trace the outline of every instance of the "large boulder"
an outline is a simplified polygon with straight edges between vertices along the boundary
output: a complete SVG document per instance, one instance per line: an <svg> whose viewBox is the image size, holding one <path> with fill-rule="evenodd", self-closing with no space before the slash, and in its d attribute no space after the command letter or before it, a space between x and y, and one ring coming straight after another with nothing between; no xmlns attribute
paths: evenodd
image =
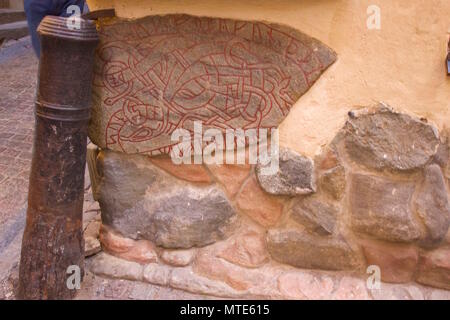
<svg viewBox="0 0 450 320"><path fill-rule="evenodd" d="M101 170L100 197L99 201L102 209L102 217L103 223L129 238L150 240L159 246L166 248L186 248L203 246L225 238L237 219L236 213L222 191L215 184L201 187L188 184L171 176L153 164L148 157L140 155L127 155L114 152L106 152L102 151L99 156L98 165Z"/></svg>
<svg viewBox="0 0 450 320"><path fill-rule="evenodd" d="M439 135L437 130L433 125L405 114L395 112L389 107L383 104L378 105L378 106L353 112L350 112L350 118L347 122L344 128L345 134L345 142L346 150L355 162L362 164L369 168L380 170L385 169L404 171L411 170L424 167L436 153L440 143Z"/></svg>

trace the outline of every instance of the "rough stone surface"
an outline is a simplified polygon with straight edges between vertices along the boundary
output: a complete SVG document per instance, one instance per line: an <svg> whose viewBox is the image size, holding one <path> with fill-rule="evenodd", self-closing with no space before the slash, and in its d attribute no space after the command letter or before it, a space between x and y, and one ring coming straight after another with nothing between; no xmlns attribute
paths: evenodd
<svg viewBox="0 0 450 320"><path fill-rule="evenodd" d="M412 280L417 267L419 257L418 250L416 247L409 245L400 245L396 244L371 241L362 241L361 245L368 265L375 265L380 267L381 275L381 279L383 282L394 283L408 283Z"/></svg>
<svg viewBox="0 0 450 320"><path fill-rule="evenodd" d="M441 133L441 143L433 159L433 163L435 163L442 167L444 169L448 168L448 167L450 160L450 130L448 129L444 129L443 133Z"/></svg>
<svg viewBox="0 0 450 320"><path fill-rule="evenodd" d="M256 167L256 174L261 187L268 193L276 195L287 195L291 196L309 194L316 191L316 185L314 169L314 164L312 160L288 149L281 149L279 153L279 170L275 173L270 175L264 174L262 168L264 168L260 163Z"/></svg>
<svg viewBox="0 0 450 320"><path fill-rule="evenodd" d="M279 199L264 192L259 185L255 177L250 177L245 183L241 191L236 198L236 201L238 208L256 222L265 227L269 227L275 225L280 218L282 213L283 205Z"/></svg>
<svg viewBox="0 0 450 320"><path fill-rule="evenodd" d="M249 175L251 165L225 165L208 165L209 170L219 183L223 186L229 197L233 198L237 194L241 187L243 183Z"/></svg>
<svg viewBox="0 0 450 320"><path fill-rule="evenodd" d="M423 121L414 118L408 115L395 112L388 106L381 104L369 110L350 112L351 117L347 122L344 129L346 133L345 142L346 149L352 158L357 162L374 169L388 169L404 171L411 170L423 167L435 154L440 143L439 135L435 127Z"/></svg>
<svg viewBox="0 0 450 320"><path fill-rule="evenodd" d="M325 191L329 194L336 200L341 200L345 193L346 184L345 169L343 166L340 165L334 168L333 168L321 173L319 182L321 189Z"/></svg>
<svg viewBox="0 0 450 320"><path fill-rule="evenodd" d="M421 290L418 286L412 285L405 285L401 286L384 283L382 283L380 289L375 289L369 290L374 300L424 300L425 298L424 291L426 290Z"/></svg>
<svg viewBox="0 0 450 320"><path fill-rule="evenodd" d="M369 296L368 292L366 288L366 283L364 280L356 278L345 276L339 282L336 289L331 296L331 299L336 300L368 300Z"/></svg>
<svg viewBox="0 0 450 320"><path fill-rule="evenodd" d="M450 290L450 249L446 248L441 248L421 255L419 265L419 270L418 275L416 281L425 285L446 289L446 290Z"/></svg>
<svg viewBox="0 0 450 320"><path fill-rule="evenodd" d="M345 193L346 183L346 179L345 175L346 171L345 168L339 158L337 152L333 149L327 146L326 150L319 160L319 168L320 172L319 179L319 185L321 190L323 190L330 195L336 200L341 200Z"/></svg>
<svg viewBox="0 0 450 320"><path fill-rule="evenodd" d="M445 238L450 225L450 206L444 178L440 168L437 164L433 164L426 167L424 171L424 180L419 189L418 194L415 200L415 207L418 214L422 219L425 225L427 232L424 242L426 244L437 244Z"/></svg>
<svg viewBox="0 0 450 320"><path fill-rule="evenodd" d="M130 239L123 237L106 227L102 226L100 233L100 241L102 245L104 251L110 254L123 259L143 264L151 263L157 261L157 255L153 246L149 241L145 240L137 240Z"/></svg>
<svg viewBox="0 0 450 320"><path fill-rule="evenodd" d="M139 220L142 228L140 232L141 237L150 239L157 245L166 248L187 248L204 246L227 237L232 229L236 226L237 217L234 210L221 190L214 187L203 188L185 187L183 188L176 188L173 192L159 196L150 194L151 199L146 207L147 210Z"/></svg>
<svg viewBox="0 0 450 320"><path fill-rule="evenodd" d="M93 220L95 221L90 221L84 230L83 234L84 240L84 253L85 257L88 257L96 254L101 251L101 245L99 241L99 231L101 223L100 221L97 221ZM84 213L83 219L85 219L85 215Z"/></svg>
<svg viewBox="0 0 450 320"><path fill-rule="evenodd" d="M309 230L321 235L326 235L333 234L335 229L337 218L339 211L338 207L324 200L317 197L308 197L303 199L301 198L295 199L291 205L291 217L297 222L305 226Z"/></svg>
<svg viewBox="0 0 450 320"><path fill-rule="evenodd" d="M161 254L160 255L160 259L167 264L178 267L186 266L190 264L193 260L195 256L196 251L194 249L190 249L188 250L162 250Z"/></svg>
<svg viewBox="0 0 450 320"><path fill-rule="evenodd" d="M283 273L278 279L278 288L285 297L289 299L303 299L320 300L329 299L334 289L334 283L331 277L314 275L314 274L295 272Z"/></svg>
<svg viewBox="0 0 450 320"><path fill-rule="evenodd" d="M193 122L197 120L204 122L204 129L212 127L224 130L230 128L275 128L287 115L292 106L336 59L336 54L322 43L290 27L266 23L177 15L153 16L131 21L116 19L116 23L101 25L99 31L100 42L96 55L94 89L94 102L90 138L100 147L130 153L160 154L169 152L174 144L171 140L171 133L179 127L193 132Z"/></svg>
<svg viewBox="0 0 450 320"><path fill-rule="evenodd" d="M195 261L193 270L200 275L210 278L210 279L222 281L234 289L239 291L246 290L253 286L260 285L265 279L262 273L255 273L248 271L246 272L244 268L234 265L222 259L215 257L213 252L206 250L198 253Z"/></svg>
<svg viewBox="0 0 450 320"><path fill-rule="evenodd" d="M200 164L182 164L178 165L174 164L171 158L166 156L156 157L150 159L151 162L161 168L167 172L180 179L192 182L203 183L211 183L211 178L204 166Z"/></svg>
<svg viewBox="0 0 450 320"><path fill-rule="evenodd" d="M269 256L265 246L264 236L258 232L253 230L249 230L244 233L229 239L229 243L218 253L218 256L234 264L249 268L255 268L260 267L269 261Z"/></svg>
<svg viewBox="0 0 450 320"><path fill-rule="evenodd" d="M386 179L373 176L358 174L351 175L350 201L351 219L352 227L357 231L371 235L381 239L392 241L402 241L407 242L415 240L420 237L420 230L418 224L414 219L410 208L410 204L414 189L414 184L406 182L397 182Z"/></svg>
<svg viewBox="0 0 450 320"><path fill-rule="evenodd" d="M268 231L266 240L268 249L271 256L277 261L300 268L331 270L347 270L357 268L358 261L355 253L345 240L341 238L323 237L312 235L306 232L293 229L273 229Z"/></svg>
<svg viewBox="0 0 450 320"><path fill-rule="evenodd" d="M140 155L126 155L113 152L100 152L99 159L102 178L99 202L102 208L102 219L104 224L111 227L127 237L134 239L147 239L164 248L188 248L196 246L203 246L225 238L237 219L236 214L223 192L214 185L202 187L193 186L177 180L152 164L146 156Z"/></svg>
<svg viewBox="0 0 450 320"><path fill-rule="evenodd" d="M101 275L108 277L121 278L121 279L143 281L143 272L144 268L141 264L134 262L129 261L104 253L100 253L94 257L94 262L90 265L90 269L94 274Z"/></svg>
<svg viewBox="0 0 450 320"><path fill-rule="evenodd" d="M155 264L157 263L151 263L153 264L148 264L144 267L143 272L143 280L153 284L164 286L168 286L170 279L170 275L171 269L166 267L166 266Z"/></svg>
<svg viewBox="0 0 450 320"><path fill-rule="evenodd" d="M114 227L123 232L122 228L119 227L119 223L128 224L133 224L136 222L128 216L128 212L140 202L144 200L147 189L152 188L162 192L170 189L171 185L176 185L177 181L173 177L161 170L150 162L148 157L139 155L127 155L120 153L108 151L101 151L97 158L97 168L101 177L101 181L99 185L99 201L101 208L103 223Z"/></svg>

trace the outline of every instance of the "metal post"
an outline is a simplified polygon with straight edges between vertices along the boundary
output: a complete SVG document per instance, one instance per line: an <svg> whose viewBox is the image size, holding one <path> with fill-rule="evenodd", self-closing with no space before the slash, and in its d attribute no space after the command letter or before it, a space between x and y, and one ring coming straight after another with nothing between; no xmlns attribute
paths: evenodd
<svg viewBox="0 0 450 320"><path fill-rule="evenodd" d="M82 216L88 120L90 116L91 88L93 73L94 50L98 42L98 37L95 25L92 21L78 19L79 25L73 23L73 18L46 16L38 28L41 42L41 54L39 68L39 78L36 101L36 120L32 164L29 188L27 218L22 244L20 267L18 296L22 299L72 299L77 291L71 286L67 286L68 272L72 272L75 288L77 279L77 267L80 272L80 281L83 275L84 257L84 245L82 231Z"/></svg>

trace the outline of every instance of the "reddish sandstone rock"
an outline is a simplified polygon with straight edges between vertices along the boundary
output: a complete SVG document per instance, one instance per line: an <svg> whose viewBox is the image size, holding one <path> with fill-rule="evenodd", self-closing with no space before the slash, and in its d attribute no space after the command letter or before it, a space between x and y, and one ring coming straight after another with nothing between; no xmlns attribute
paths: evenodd
<svg viewBox="0 0 450 320"><path fill-rule="evenodd" d="M278 279L278 288L283 296L288 299L309 299L313 300L328 299L333 291L334 285L333 280L327 276L320 276L307 273L303 271L299 271L297 272L293 272L282 274Z"/></svg>
<svg viewBox="0 0 450 320"><path fill-rule="evenodd" d="M416 281L422 284L445 289L450 290L450 249L446 248L441 248L424 254L420 256L419 266L419 270L418 275Z"/></svg>
<svg viewBox="0 0 450 320"><path fill-rule="evenodd" d="M193 270L200 275L204 276L211 279L221 281L227 284L236 290L247 290L252 287L259 285L265 280L263 274L255 270L257 272L247 272L245 268L239 267L219 258L215 257L213 253L209 250L204 250L199 252L195 260Z"/></svg>
<svg viewBox="0 0 450 320"><path fill-rule="evenodd" d="M340 165L341 165L341 163L336 151L331 147L326 147L322 154L319 156L318 163L319 163L318 168L321 170L328 170L336 167Z"/></svg>
<svg viewBox="0 0 450 320"><path fill-rule="evenodd" d="M102 245L103 250L117 257L127 260L137 262L143 264L149 263L157 261L157 256L153 246L149 241L143 240L134 240L120 236L108 228L103 225L100 230L100 241Z"/></svg>
<svg viewBox="0 0 450 320"><path fill-rule="evenodd" d="M234 197L239 190L245 180L249 176L249 172L251 168L251 165L207 165L212 174L216 179L225 189L227 193L230 197Z"/></svg>
<svg viewBox="0 0 450 320"><path fill-rule="evenodd" d="M375 265L380 267L382 281L392 283L406 283L411 281L417 266L419 256L417 247L409 245L404 245L371 241L361 241L361 245L368 265Z"/></svg>
<svg viewBox="0 0 450 320"><path fill-rule="evenodd" d="M170 157L164 156L151 158L150 157L150 161L157 166L176 177L180 179L192 182L205 183L211 183L211 178L204 166L200 164L182 164L178 165L174 164Z"/></svg>
<svg viewBox="0 0 450 320"><path fill-rule="evenodd" d="M220 257L230 262L244 267L255 268L262 266L269 261L269 256L265 247L264 236L257 232L251 230L243 234L237 236L230 240L230 244L225 247L218 255Z"/></svg>
<svg viewBox="0 0 450 320"><path fill-rule="evenodd" d="M330 195L336 200L340 200L344 196L346 185L345 168L342 163L335 148L328 146L318 158L317 161L319 163L318 167L319 171L319 177L318 182L320 189L324 191Z"/></svg>
<svg viewBox="0 0 450 320"><path fill-rule="evenodd" d="M242 190L238 195L236 199L237 206L240 210L262 226L267 227L275 225L281 216L283 207L281 201L275 197L264 192L259 185L255 177L251 177L245 184Z"/></svg>
<svg viewBox="0 0 450 320"><path fill-rule="evenodd" d="M366 287L366 282L361 279L350 277L343 277L337 285L337 287L330 297L333 300L368 300L369 296Z"/></svg>
<svg viewBox="0 0 450 320"><path fill-rule="evenodd" d="M162 250L160 257L162 261L170 265L178 267L185 266L189 265L191 263L195 256L195 252L194 248L189 250Z"/></svg>

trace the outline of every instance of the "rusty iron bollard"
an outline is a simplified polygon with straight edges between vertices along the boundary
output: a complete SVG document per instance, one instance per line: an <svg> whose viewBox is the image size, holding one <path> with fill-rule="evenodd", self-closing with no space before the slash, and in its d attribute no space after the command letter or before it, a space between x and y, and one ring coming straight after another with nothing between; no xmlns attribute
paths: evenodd
<svg viewBox="0 0 450 320"><path fill-rule="evenodd" d="M84 244L82 230L82 212L84 196L84 183L88 121L90 116L91 88L93 73L94 51L98 42L98 35L93 21L79 19L79 26L71 25L67 18L48 16L40 24L38 30L41 42L41 54L39 66L39 76L35 110L36 114L35 132L28 198L28 206L25 231L23 237L20 266L18 298L23 299L69 299L74 297L76 290L67 284L68 277L80 270L80 281L84 273Z"/></svg>

